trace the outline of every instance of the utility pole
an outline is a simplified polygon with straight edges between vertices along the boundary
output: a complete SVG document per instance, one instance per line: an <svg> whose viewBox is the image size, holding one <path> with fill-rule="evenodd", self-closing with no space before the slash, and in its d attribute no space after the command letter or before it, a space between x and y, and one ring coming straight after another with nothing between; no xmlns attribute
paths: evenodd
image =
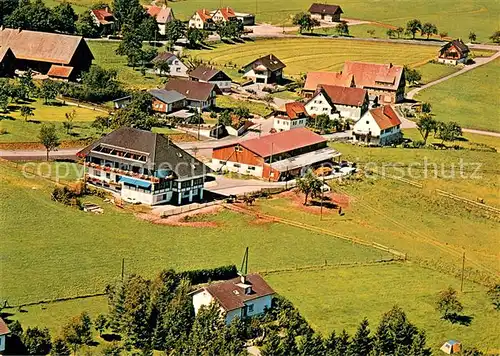
<svg viewBox="0 0 500 356"><path fill-rule="evenodd" d="M125 263L125 259L123 258L122 257L121 272L121 279L123 283L124 275Z"/></svg>
<svg viewBox="0 0 500 356"><path fill-rule="evenodd" d="M465 252L463 252L462 268L461 281L461 292L463 292L464 276L465 260Z"/></svg>
<svg viewBox="0 0 500 356"><path fill-rule="evenodd" d="M322 163L321 169L322 167L321 173L322 171L322 179L321 194L320 211L320 222L322 219L323 209L324 191L323 187L324 185L324 174L323 169L324 165Z"/></svg>

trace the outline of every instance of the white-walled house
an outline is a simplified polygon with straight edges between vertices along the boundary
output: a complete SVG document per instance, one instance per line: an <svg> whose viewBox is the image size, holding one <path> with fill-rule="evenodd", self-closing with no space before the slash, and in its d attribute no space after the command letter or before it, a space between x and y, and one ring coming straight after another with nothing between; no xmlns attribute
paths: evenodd
<svg viewBox="0 0 500 356"><path fill-rule="evenodd" d="M401 121L393 106L388 105L369 110L354 126L352 133L354 142L383 146L398 143L402 138L401 125Z"/></svg>
<svg viewBox="0 0 500 356"><path fill-rule="evenodd" d="M338 118L351 119L357 122L368 109L369 105L369 99L367 91L360 88L356 88L327 85L319 85L315 93L312 97L305 105L308 116L315 116L323 114L329 115L330 119Z"/></svg>
<svg viewBox="0 0 500 356"><path fill-rule="evenodd" d="M222 92L217 85L211 83L207 83L189 80L175 79L170 79L165 85L164 89L169 90L173 90L185 96L186 100L186 107L199 111L207 110L216 105L216 94L222 94Z"/></svg>
<svg viewBox="0 0 500 356"><path fill-rule="evenodd" d="M169 66L169 72L164 73L160 73L160 69L156 69L156 74L163 74L171 76L180 77L188 77L188 68L175 54L168 52L162 52L157 55L152 61L153 65L161 61L166 61Z"/></svg>
<svg viewBox="0 0 500 356"><path fill-rule="evenodd" d="M205 175L211 171L204 164L171 142L168 138L162 135L148 131L127 127L122 127L101 138L77 153L78 157L83 158L86 182L114 193L124 199L148 205L154 205L167 203L180 205L203 199Z"/></svg>
<svg viewBox="0 0 500 356"><path fill-rule="evenodd" d="M221 91L226 92L231 91L231 87L232 81L230 77L222 71L214 68L203 65L200 65L192 71L189 74L190 79L196 81L214 84L218 86Z"/></svg>
<svg viewBox="0 0 500 356"><path fill-rule="evenodd" d="M172 8L164 6L160 7L152 5L148 5L150 6L146 6L146 10L149 15L155 18L158 26L159 32L162 36L166 34L166 25L175 19Z"/></svg>
<svg viewBox="0 0 500 356"><path fill-rule="evenodd" d="M265 84L278 83L282 80L283 76L283 69L287 66L276 57L272 54L270 54L265 56L258 58L250 63L243 67L244 73L244 78L250 79L255 83L261 83Z"/></svg>
<svg viewBox="0 0 500 356"><path fill-rule="evenodd" d="M6 338L10 333L10 331L8 327L2 318L0 318L0 355L6 348Z"/></svg>
<svg viewBox="0 0 500 356"><path fill-rule="evenodd" d="M305 109L304 104L299 102L293 102L289 103L286 103L283 108L278 109L274 118L273 127L277 132L286 131L298 128L302 128L306 126L307 122L307 117Z"/></svg>
<svg viewBox="0 0 500 356"><path fill-rule="evenodd" d="M212 14L206 9L200 9L202 10L197 10L192 16L189 21L188 26L191 28L205 29L205 30L214 28L214 22L212 18Z"/></svg>
<svg viewBox="0 0 500 356"><path fill-rule="evenodd" d="M270 309L272 305L272 299L275 293L273 289L269 286L261 276L257 274L250 274L246 276L241 276L227 281L214 283L195 291L192 295L194 311L196 315L202 306L208 307L211 303L216 303L219 307L225 318L226 324L228 324L236 317L242 319L255 316L264 313L266 309Z"/></svg>

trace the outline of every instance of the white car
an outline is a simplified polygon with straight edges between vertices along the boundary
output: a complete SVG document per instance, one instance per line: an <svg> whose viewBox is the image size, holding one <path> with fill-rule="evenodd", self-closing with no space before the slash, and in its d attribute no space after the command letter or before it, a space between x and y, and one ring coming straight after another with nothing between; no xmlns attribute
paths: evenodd
<svg viewBox="0 0 500 356"><path fill-rule="evenodd" d="M124 200L123 201L127 202L125 203L134 204L140 204L140 202L139 201L132 197L126 197L122 199Z"/></svg>

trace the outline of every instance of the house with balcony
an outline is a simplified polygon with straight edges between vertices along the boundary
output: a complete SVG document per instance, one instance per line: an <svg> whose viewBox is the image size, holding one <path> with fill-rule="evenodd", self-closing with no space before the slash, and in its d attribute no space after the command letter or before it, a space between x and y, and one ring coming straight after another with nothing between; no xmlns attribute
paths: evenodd
<svg viewBox="0 0 500 356"><path fill-rule="evenodd" d="M168 137L148 131L127 127L122 127L101 138L77 153L77 156L83 159L86 183L109 191L127 201L140 203L148 205L169 204L179 205L203 200L205 175L211 171L204 164L171 142Z"/></svg>
<svg viewBox="0 0 500 356"><path fill-rule="evenodd" d="M269 54L262 57L256 59L250 63L243 67L244 73L244 77L251 80L255 83L272 84L281 82L283 75L283 69L287 66L276 57L272 54Z"/></svg>
<svg viewBox="0 0 500 356"><path fill-rule="evenodd" d="M186 99L186 106L191 109L196 110L200 112L211 108L212 107L216 106L216 95L223 93L216 84L189 80L175 79L170 79L165 85L164 89L169 91L173 90L184 96Z"/></svg>
<svg viewBox="0 0 500 356"><path fill-rule="evenodd" d="M216 282L195 291L192 295L193 306L196 315L202 306L209 307L213 302L218 305L227 325L236 317L243 319L259 315L263 313L272 306L272 299L275 292L259 274L251 274L244 276L240 276L230 280L222 282Z"/></svg>
<svg viewBox="0 0 500 356"><path fill-rule="evenodd" d="M460 64L465 64L468 59L469 49L467 45L465 45L463 41L459 39L457 39L449 42L442 47L439 51L438 57L437 59L439 63L455 65Z"/></svg>
<svg viewBox="0 0 500 356"><path fill-rule="evenodd" d="M195 12L191 17L188 23L188 27L191 28L197 28L203 30L213 30L215 26L215 24L212 18L212 14L206 9L200 9L195 11Z"/></svg>
<svg viewBox="0 0 500 356"><path fill-rule="evenodd" d="M107 6L106 7L97 9L91 9L90 12L95 24L100 28L102 35L107 35L112 33L114 29L115 23L115 19L113 14Z"/></svg>
<svg viewBox="0 0 500 356"><path fill-rule="evenodd" d="M354 126L352 131L353 141L354 142L370 145L384 146L398 143L402 140L401 121L395 109L391 105L386 105L368 111Z"/></svg>

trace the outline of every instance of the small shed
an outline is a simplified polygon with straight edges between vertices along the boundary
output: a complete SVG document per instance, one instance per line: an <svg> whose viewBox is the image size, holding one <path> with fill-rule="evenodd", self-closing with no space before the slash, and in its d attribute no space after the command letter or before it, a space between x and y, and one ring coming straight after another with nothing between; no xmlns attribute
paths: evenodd
<svg viewBox="0 0 500 356"><path fill-rule="evenodd" d="M454 340L450 340L446 342L445 342L440 349L447 354L456 354L461 352L461 343L458 341Z"/></svg>

